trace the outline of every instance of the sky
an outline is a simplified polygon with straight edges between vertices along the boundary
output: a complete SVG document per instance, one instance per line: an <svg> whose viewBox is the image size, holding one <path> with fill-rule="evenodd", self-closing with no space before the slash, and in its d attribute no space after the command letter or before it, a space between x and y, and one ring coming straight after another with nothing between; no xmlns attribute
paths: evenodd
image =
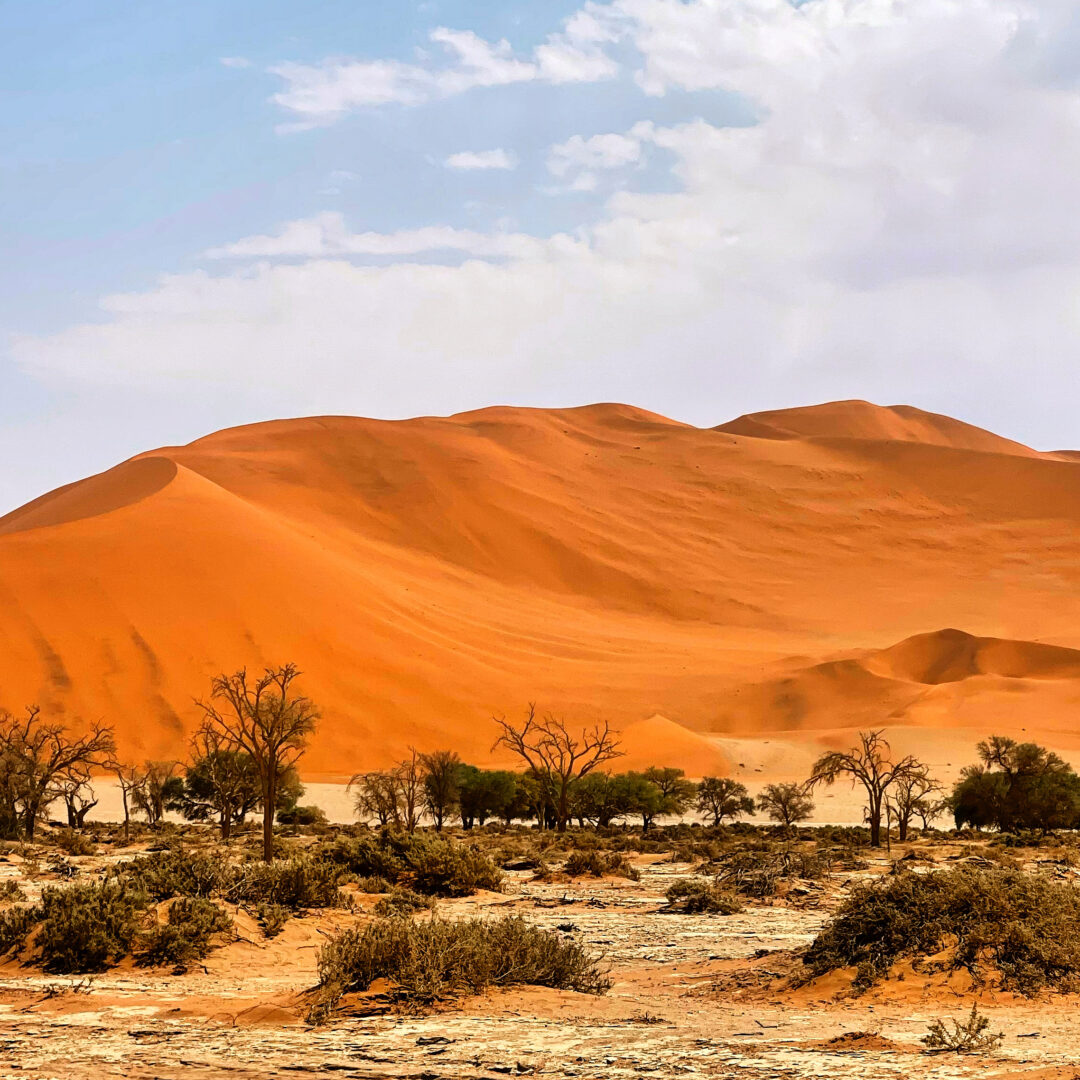
<svg viewBox="0 0 1080 1080"><path fill-rule="evenodd" d="M501 403L546 407L622 400L699 425L719 424L743 412L846 398L910 404L962 418L1044 449L1080 447L1080 396L1080 0L393 0L0 0L0 512L146 449L188 441L224 426L326 412L393 418L460 411Z"/></svg>

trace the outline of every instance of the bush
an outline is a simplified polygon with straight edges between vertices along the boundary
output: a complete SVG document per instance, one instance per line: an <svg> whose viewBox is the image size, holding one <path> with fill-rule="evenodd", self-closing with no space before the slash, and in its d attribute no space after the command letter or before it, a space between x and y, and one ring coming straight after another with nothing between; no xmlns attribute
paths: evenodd
<svg viewBox="0 0 1080 1080"><path fill-rule="evenodd" d="M292 914L289 909L280 904L273 902L261 902L257 905L255 913L265 936L269 939L277 936L284 928Z"/></svg>
<svg viewBox="0 0 1080 1080"><path fill-rule="evenodd" d="M22 947L30 933L40 920L41 916L40 906L29 907L13 907L0 913L0 957L14 949Z"/></svg>
<svg viewBox="0 0 1080 1080"><path fill-rule="evenodd" d="M443 839L414 837L408 849L408 858L414 873L414 886L417 892L440 897L461 897L471 895L480 889L502 892L502 874L491 859L476 847L461 845Z"/></svg>
<svg viewBox="0 0 1080 1080"><path fill-rule="evenodd" d="M988 968L999 973L1001 988L1030 995L1047 986L1068 991L1080 989L1080 890L1039 875L1005 868L979 869L963 867L932 873L902 872L876 882L858 885L805 954L804 961L813 975L852 965L858 968L857 985L868 986L884 976L892 964L904 957L920 959L949 950L941 965L950 970L968 969L978 984L984 982Z"/></svg>
<svg viewBox="0 0 1080 1080"><path fill-rule="evenodd" d="M274 903L292 910L341 906L342 902L339 885L344 875L340 865L307 856L301 856L269 863L252 862L236 869L228 888L229 898L249 904Z"/></svg>
<svg viewBox="0 0 1080 1080"><path fill-rule="evenodd" d="M138 962L143 966L171 965L176 974L186 972L191 964L206 957L210 950L212 937L230 930L233 924L232 918L211 901L197 897L178 897L169 906L166 923L156 925L141 938Z"/></svg>
<svg viewBox="0 0 1080 1080"><path fill-rule="evenodd" d="M326 816L320 807L313 805L304 805L280 810L277 814L277 822L284 826L301 826L324 825L328 822Z"/></svg>
<svg viewBox="0 0 1080 1080"><path fill-rule="evenodd" d="M374 908L374 914L379 917L409 916L419 911L433 911L436 905L432 897L422 895L412 890L399 888L395 888L377 902Z"/></svg>
<svg viewBox="0 0 1080 1080"><path fill-rule="evenodd" d="M573 877L589 875L599 877L606 875L617 875L636 881L640 879L640 872L628 860L625 855L615 852L606 853L594 850L589 852L573 851L566 860L563 870L569 876Z"/></svg>
<svg viewBox="0 0 1080 1080"><path fill-rule="evenodd" d="M358 877L381 878L392 883L398 880L407 871L407 863L390 845L386 838L379 839L369 834L353 838L339 837L331 844L317 849L317 855L323 859L341 866L345 871Z"/></svg>
<svg viewBox="0 0 1080 1080"><path fill-rule="evenodd" d="M90 838L84 834L69 828L65 828L57 832L53 838L56 845L67 854L74 856L88 856L96 853L96 846Z"/></svg>
<svg viewBox="0 0 1080 1080"><path fill-rule="evenodd" d="M478 993L491 986L536 985L593 993L605 993L611 986L595 958L578 945L514 916L492 920L475 919L451 923L440 919L420 922L403 919L380 919L361 929L347 931L323 946L319 959L320 994L318 1004L329 1009L346 992L367 990L376 979L387 979L396 985L398 998L404 1003L423 1006L463 993Z"/></svg>
<svg viewBox="0 0 1080 1080"><path fill-rule="evenodd" d="M759 847L733 851L721 856L717 863L716 879L741 895L756 898L776 896L782 883L792 878L815 879L822 877L829 869L829 861L816 852L805 852L787 847Z"/></svg>
<svg viewBox="0 0 1080 1080"><path fill-rule="evenodd" d="M114 873L155 900L160 901L179 896L206 898L221 893L229 878L229 867L220 857L200 852L190 852L178 849L161 851L135 859L116 868Z"/></svg>
<svg viewBox="0 0 1080 1080"><path fill-rule="evenodd" d="M13 878L6 878L0 884L0 902L17 902L25 898L23 891L16 880Z"/></svg>
<svg viewBox="0 0 1080 1080"><path fill-rule="evenodd" d="M115 882L102 884L75 884L70 886L45 888L38 909L41 924L36 941L42 963L46 970L57 973L84 973L100 971L128 955L138 930L140 914L146 904L145 895Z"/></svg>
<svg viewBox="0 0 1080 1080"><path fill-rule="evenodd" d="M742 911L742 904L736 896L716 882L685 879L674 883L667 889L666 896L670 911L689 914L704 913L729 915Z"/></svg>
<svg viewBox="0 0 1080 1080"><path fill-rule="evenodd" d="M990 1034L987 1030L991 1021L977 1012L977 1006L973 1003L970 1015L965 1022L951 1020L951 1028L947 1028L942 1020L936 1019L931 1023L928 1035L921 1040L931 1051L939 1051L987 1053L995 1051L1004 1039L1003 1033Z"/></svg>
<svg viewBox="0 0 1080 1080"><path fill-rule="evenodd" d="M368 894L383 894L391 891L394 886L386 878L379 876L367 876L358 879L356 883L358 892Z"/></svg>

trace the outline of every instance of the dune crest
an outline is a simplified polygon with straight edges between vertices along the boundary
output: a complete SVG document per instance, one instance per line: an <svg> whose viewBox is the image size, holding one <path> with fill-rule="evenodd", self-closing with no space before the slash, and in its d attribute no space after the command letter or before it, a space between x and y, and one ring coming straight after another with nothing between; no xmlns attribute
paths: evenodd
<svg viewBox="0 0 1080 1080"><path fill-rule="evenodd" d="M338 776L393 760L409 747L451 746L473 761L489 760L496 714L515 715L532 699L575 722L607 720L623 731L635 762L721 770L726 760L709 733L808 732L900 719L915 725L974 726L1004 715L1063 732L1080 706L1080 496L1080 461L1040 454L963 423L912 409L845 402L742 418L716 429L698 429L630 406L602 404L566 409L491 408L455 416L383 421L341 416L283 420L228 429L183 446L159 449L47 495L0 519L0 637L5 649L0 708L37 702L55 715L114 723L128 758L180 756L198 715L192 702L216 672L292 659L325 716L305 766L313 774Z"/></svg>

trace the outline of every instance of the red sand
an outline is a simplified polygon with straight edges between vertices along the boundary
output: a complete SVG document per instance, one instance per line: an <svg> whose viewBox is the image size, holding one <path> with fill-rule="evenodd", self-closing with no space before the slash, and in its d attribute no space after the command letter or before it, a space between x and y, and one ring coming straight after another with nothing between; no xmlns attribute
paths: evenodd
<svg viewBox="0 0 1080 1080"><path fill-rule="evenodd" d="M1070 744L1080 706L1080 510L1080 459L1037 452L960 422L910 408L844 402L746 417L714 429L698 429L620 404L565 410L489 409L453 417L390 422L338 417L273 422L220 432L184 447L161 449L49 494L0 520L0 643L5 659L0 706L39 702L50 713L115 724L123 752L133 758L181 755L211 674L247 664L295 660L325 716L306 763L310 773L341 774L396 758L407 747L453 746L472 759L485 757L495 736L491 713L519 714L530 699L583 723L606 718L625 730L633 765L652 758L700 773L725 761L697 732L814 732L883 723L950 729L1027 729L1054 744Z"/></svg>

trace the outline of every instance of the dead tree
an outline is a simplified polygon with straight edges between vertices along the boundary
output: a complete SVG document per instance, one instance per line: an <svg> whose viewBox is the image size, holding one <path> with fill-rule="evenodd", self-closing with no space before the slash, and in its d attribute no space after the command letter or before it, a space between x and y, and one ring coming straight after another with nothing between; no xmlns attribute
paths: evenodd
<svg viewBox="0 0 1080 1080"><path fill-rule="evenodd" d="M583 728L579 736L572 735L565 722L549 713L542 718L537 717L535 704L530 702L524 723L514 724L503 718L492 718L502 731L493 748L503 746L516 754L537 777L549 777L553 787L553 799L557 830L564 832L570 817L569 794L573 781L586 775L606 762L622 755L617 738L617 732L613 732L606 721L589 729Z"/></svg>
<svg viewBox="0 0 1080 1080"><path fill-rule="evenodd" d="M881 845L881 821L888 793L893 786L909 778L925 778L928 768L909 754L897 761L891 760L891 750L882 730L859 733L859 745L847 751L831 751L821 756L815 764L807 784L808 791L820 784L830 785L843 776L849 776L853 786L861 785L865 789L867 799L866 818L870 831L870 844L876 847Z"/></svg>
<svg viewBox="0 0 1080 1080"><path fill-rule="evenodd" d="M918 816L923 822L923 827L928 828L928 822L939 813L940 801L936 798L944 789L940 783L932 779L924 765L923 770L900 774L893 785L893 792L886 800L891 817L897 822L899 842L907 841L911 821Z"/></svg>
<svg viewBox="0 0 1080 1080"><path fill-rule="evenodd" d="M91 782L89 769L82 767L74 769L58 783L59 795L64 801L69 829L84 829L86 816L99 803Z"/></svg>
<svg viewBox="0 0 1080 1080"><path fill-rule="evenodd" d="M38 706L28 706L21 720L7 712L0 712L0 756L7 762L5 776L19 821L27 839L32 841L37 822L52 801L61 796L61 783L92 767L105 767L116 751L112 729L97 724L87 734L77 737L71 735L63 723L43 721Z"/></svg>
<svg viewBox="0 0 1080 1080"><path fill-rule="evenodd" d="M268 862L273 859L273 825L279 785L284 775L306 751L308 738L315 730L319 714L312 701L294 691L293 685L300 673L293 663L274 668L266 668L261 676L253 679L244 668L232 675L223 674L213 679L210 700L197 702L204 714L201 731L210 733L226 747L246 752L255 764L260 780L263 811L263 859Z"/></svg>

